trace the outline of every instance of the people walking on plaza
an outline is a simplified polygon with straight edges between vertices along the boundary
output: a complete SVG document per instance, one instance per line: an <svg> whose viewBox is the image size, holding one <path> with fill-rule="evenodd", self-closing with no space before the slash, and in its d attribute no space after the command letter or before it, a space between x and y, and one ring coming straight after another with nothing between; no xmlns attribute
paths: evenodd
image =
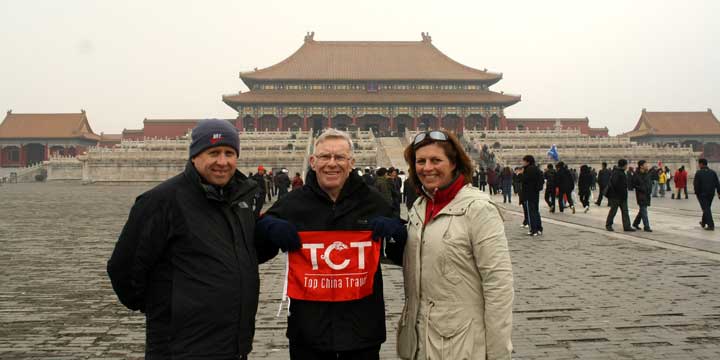
<svg viewBox="0 0 720 360"><path fill-rule="evenodd" d="M672 198L679 200L681 199L681 191L684 191L685 199L688 199L687 184L687 172L682 165L675 173L673 177L674 185L675 185L676 193L672 195Z"/></svg>
<svg viewBox="0 0 720 360"><path fill-rule="evenodd" d="M146 320L146 338L145 355L147 359L193 359L199 357L217 359L246 359L252 348L259 291L258 265L277 253L276 246L254 243L255 218L252 211L252 200L258 189L257 184L235 169L240 148L237 130L226 120L203 120L192 130L189 159L183 172L140 195L136 200L107 265L108 274L120 302L130 309L144 312Z"/></svg>
<svg viewBox="0 0 720 360"><path fill-rule="evenodd" d="M499 174L491 167L489 167L487 171L487 182L489 190L490 195L494 195L497 194L497 188L498 176Z"/></svg>
<svg viewBox="0 0 720 360"><path fill-rule="evenodd" d="M554 168L553 164L547 164L547 167L544 173L545 183L545 190L544 197L545 201L549 207L551 213L555 213L555 204L556 184L555 180L556 176L556 172Z"/></svg>
<svg viewBox="0 0 720 360"><path fill-rule="evenodd" d="M591 184L593 183L592 175L588 166L583 164L580 168L580 172L578 180L578 192L580 201L584 208L585 213L589 212L590 206Z"/></svg>
<svg viewBox="0 0 720 360"><path fill-rule="evenodd" d="M349 134L329 127L315 141L314 152L310 158L311 169L308 173L306 184L301 190L292 192L277 201L257 223L258 241L274 243L284 251L295 252L301 248L300 236L308 232L327 232L327 236L333 238L349 231L372 230L374 239L390 237L404 244L407 233L401 219L391 218L391 209L387 200L353 171L354 162L352 141ZM378 261L372 281L372 291L369 295L352 300L317 301L291 298L286 334L289 340L289 359L378 359L381 344L386 340L385 309L381 268Z"/></svg>
<svg viewBox="0 0 720 360"><path fill-rule="evenodd" d="M480 167L478 174L478 179L479 189L484 192L487 184L487 173L484 167Z"/></svg>
<svg viewBox="0 0 720 360"><path fill-rule="evenodd" d="M541 217L539 211L539 194L543 187L544 183L543 175L540 170L535 164L535 158L531 155L525 155L522 160L523 166L521 170L522 175L521 180L522 183L521 188L523 201L525 201L528 215L529 229L528 235L535 236L542 235L543 227Z"/></svg>
<svg viewBox="0 0 720 360"><path fill-rule="evenodd" d="M658 186L660 198L665 196L666 186L666 175L665 171L662 167L658 167Z"/></svg>
<svg viewBox="0 0 720 360"><path fill-rule="evenodd" d="M597 177L597 173L595 169L596 168L590 167L591 179L591 191L595 191L596 189Z"/></svg>
<svg viewBox="0 0 720 360"><path fill-rule="evenodd" d="M672 172L668 166L665 166L664 169L665 169L666 179L666 191L671 192L672 194L671 184L671 180L673 180Z"/></svg>
<svg viewBox="0 0 720 360"><path fill-rule="evenodd" d="M574 188L574 183L572 175L567 167L563 161L557 162L556 184L559 189L558 195L559 211L564 212L565 205L565 201L567 201L567 205L571 208L573 215L575 212L575 208L572 196L572 191Z"/></svg>
<svg viewBox="0 0 720 360"><path fill-rule="evenodd" d="M259 165L256 172L252 178L258 186L258 190L255 195L254 202L254 213L256 218L259 217L261 211L264 205L265 201L265 197L267 196L268 190L267 184L266 180L265 169L262 165Z"/></svg>
<svg viewBox="0 0 720 360"><path fill-rule="evenodd" d="M610 209L606 221L606 231L613 231L613 222L619 208L620 208L623 227L623 230L627 232L634 232L635 230L631 226L628 209L627 199L628 195L627 164L627 159L620 159L617 164L617 166L613 169L606 193L607 198L610 205Z"/></svg>
<svg viewBox="0 0 720 360"><path fill-rule="evenodd" d="M714 222L711 210L712 202L716 192L720 199L720 182L717 175L714 170L710 169L705 158L698 159L698 166L699 170L696 171L693 184L694 191L700 204L703 213L700 225L706 230L714 230Z"/></svg>
<svg viewBox="0 0 720 360"><path fill-rule="evenodd" d="M292 180L291 186L292 190L296 190L302 188L304 184L304 183L301 176L299 172L296 172L295 175Z"/></svg>
<svg viewBox="0 0 720 360"><path fill-rule="evenodd" d="M422 188L422 194L409 214L407 245L388 247L388 257L403 267L405 298L405 304L397 334L397 356L402 359L510 359L512 355L512 305L514 296L512 267L502 218L499 210L485 194L469 185L472 168L471 161L454 135L443 130L418 134L405 151L405 158L410 167L409 177Z"/></svg>
<svg viewBox="0 0 720 360"><path fill-rule="evenodd" d="M635 229L640 230L639 224L642 221L645 232L652 232L649 222L648 213L648 208L651 203L651 196L650 192L652 188L652 184L648 170L648 164L644 159L637 162L637 170L632 180L632 186L635 192L638 208L638 212L634 220L632 225Z"/></svg>
<svg viewBox="0 0 720 360"><path fill-rule="evenodd" d="M650 170L650 178L652 182L652 197L658 197L659 185L659 178L658 169L656 166L652 166Z"/></svg>
<svg viewBox="0 0 720 360"><path fill-rule="evenodd" d="M501 172L499 180L501 185L501 189L503 197L503 203L512 203L511 199L511 195L513 191L513 181L515 177L513 172L508 165Z"/></svg>
<svg viewBox="0 0 720 360"><path fill-rule="evenodd" d="M606 189L609 183L611 175L611 170L607 168L607 163L602 161L601 168L598 174L597 181L599 189L597 202L595 202L599 207L602 203L602 199L606 192Z"/></svg>
<svg viewBox="0 0 720 360"><path fill-rule="evenodd" d="M374 186L375 182L375 178L373 170L369 167L365 167L364 172L362 176L363 181L369 186Z"/></svg>
<svg viewBox="0 0 720 360"><path fill-rule="evenodd" d="M412 207L418 196L417 189L414 184L408 176L403 183L403 196L407 210L409 211Z"/></svg>
<svg viewBox="0 0 720 360"><path fill-rule="evenodd" d="M627 186L628 191L633 191L631 179L634 177L635 171L634 167L630 166L628 166L628 168L626 172Z"/></svg>

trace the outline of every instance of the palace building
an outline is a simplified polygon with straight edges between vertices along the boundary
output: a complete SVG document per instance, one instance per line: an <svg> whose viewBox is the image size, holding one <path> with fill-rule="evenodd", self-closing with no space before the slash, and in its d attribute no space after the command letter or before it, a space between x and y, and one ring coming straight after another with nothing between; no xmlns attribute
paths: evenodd
<svg viewBox="0 0 720 360"><path fill-rule="evenodd" d="M13 113L10 109L0 126L0 167L22 167L47 160L52 155L76 156L82 153L90 146L97 146L102 139L100 135L95 134L91 128L84 110L79 113L26 114Z"/></svg>
<svg viewBox="0 0 720 360"><path fill-rule="evenodd" d="M503 109L520 101L520 96L491 91L490 87L502 79L502 74L468 67L453 60L433 45L429 34L423 32L421 41L316 41L313 33L307 33L301 47L286 59L270 67L240 73L240 77L250 91L223 96L223 101L238 112L236 127L242 130L256 130L321 129L325 127L371 129L382 135L400 134L406 129L443 128L461 132L465 129L501 129L509 127Z"/></svg>

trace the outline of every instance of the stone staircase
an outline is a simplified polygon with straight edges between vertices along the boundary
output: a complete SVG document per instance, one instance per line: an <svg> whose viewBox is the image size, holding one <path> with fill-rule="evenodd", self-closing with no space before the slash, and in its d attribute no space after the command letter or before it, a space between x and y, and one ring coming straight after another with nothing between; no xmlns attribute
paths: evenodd
<svg viewBox="0 0 720 360"><path fill-rule="evenodd" d="M395 137L379 137L379 150L384 151L385 155L384 157L386 163L378 163L378 166L385 166L389 167L391 166L404 171L407 170L407 165L404 159L403 154L405 147L401 138Z"/></svg>

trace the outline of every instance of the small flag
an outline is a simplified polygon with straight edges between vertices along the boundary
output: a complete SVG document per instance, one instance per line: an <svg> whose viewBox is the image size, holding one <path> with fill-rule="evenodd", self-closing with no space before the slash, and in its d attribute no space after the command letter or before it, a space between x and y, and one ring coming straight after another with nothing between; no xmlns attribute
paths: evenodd
<svg viewBox="0 0 720 360"><path fill-rule="evenodd" d="M559 154L557 149L556 144L553 144L549 150L548 149L547 155L551 157L554 161L559 161Z"/></svg>

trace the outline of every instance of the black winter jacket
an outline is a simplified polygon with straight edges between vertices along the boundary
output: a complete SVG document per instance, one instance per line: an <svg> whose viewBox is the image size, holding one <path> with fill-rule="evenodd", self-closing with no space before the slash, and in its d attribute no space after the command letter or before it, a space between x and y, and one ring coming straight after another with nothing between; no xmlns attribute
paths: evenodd
<svg viewBox="0 0 720 360"><path fill-rule="evenodd" d="M579 175L578 182L578 193L583 194L589 194L593 180L592 181L593 176L592 176L591 172L583 172L581 171Z"/></svg>
<svg viewBox="0 0 720 360"><path fill-rule="evenodd" d="M523 173L521 179L522 184L521 189L523 196L523 200L528 200L537 197L544 184L544 180L543 173L539 170L537 166L533 165L529 165L524 167Z"/></svg>
<svg viewBox="0 0 720 360"><path fill-rule="evenodd" d="M560 190L568 193L574 189L574 180L572 175L566 166L558 169L555 177L555 185L560 188Z"/></svg>
<svg viewBox="0 0 720 360"><path fill-rule="evenodd" d="M622 168L614 168L611 175L606 195L608 199L621 200L627 200L628 194L628 185L627 176L625 172Z"/></svg>
<svg viewBox="0 0 720 360"><path fill-rule="evenodd" d="M355 350L379 345L385 341L386 337L382 274L379 264L373 283L373 294L359 300L343 302L327 302L296 300L291 301L288 322L287 336L291 342L320 351L342 351ZM391 205L381 196L377 190L367 185L360 176L352 172L335 202L319 187L315 172L311 171L303 188L291 192L272 206L266 214L287 220L292 223L301 231L344 230L371 230L367 221L378 216L391 217L392 212Z"/></svg>
<svg viewBox="0 0 720 360"><path fill-rule="evenodd" d="M146 316L146 359L223 359L236 358L251 352L259 291L258 265L277 253L277 247L259 248L254 243L254 219L251 206L252 199L257 190L256 184L237 171L228 185L221 189L203 184L192 163L188 162L185 171L138 196L106 267L114 289L121 302L130 309L143 311Z"/></svg>
<svg viewBox="0 0 720 360"><path fill-rule="evenodd" d="M553 191L554 193L556 186L557 188L556 181L556 170L554 169L548 169L544 171L545 184L545 188L546 192L549 191Z"/></svg>
<svg viewBox="0 0 720 360"><path fill-rule="evenodd" d="M714 197L716 190L719 195L720 193L720 183L717 174L712 170L706 167L701 169L696 172L693 183L696 196L708 198L708 197Z"/></svg>
<svg viewBox="0 0 720 360"><path fill-rule="evenodd" d="M633 187L635 191L637 204L641 206L651 206L651 197L652 183L650 175L648 171L643 172L637 171L634 175L631 181Z"/></svg>
<svg viewBox="0 0 720 360"><path fill-rule="evenodd" d="M598 174L597 181L599 186L603 188L607 186L609 183L612 172L610 169L604 168L606 169L601 169L599 173Z"/></svg>

